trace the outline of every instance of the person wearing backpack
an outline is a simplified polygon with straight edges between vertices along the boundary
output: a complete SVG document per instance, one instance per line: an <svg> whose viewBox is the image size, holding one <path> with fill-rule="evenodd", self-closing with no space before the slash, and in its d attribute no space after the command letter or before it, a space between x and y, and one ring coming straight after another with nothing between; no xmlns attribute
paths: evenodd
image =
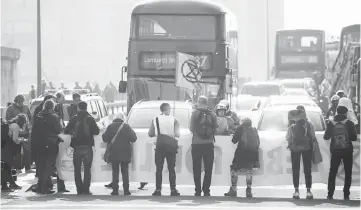
<svg viewBox="0 0 361 210"><path fill-rule="evenodd" d="M334 118L327 123L327 127L324 136L324 140L331 140L330 146L331 158L330 168L328 180L328 199L333 199L333 195L335 190L335 181L339 166L342 160L344 166L345 176L343 193L344 191L344 199L349 201L350 197L350 190L352 179L353 155L353 148L352 141L357 141L357 136L354 123L347 118L348 111L347 107L343 106L337 106L337 114Z"/></svg>
<svg viewBox="0 0 361 210"><path fill-rule="evenodd" d="M300 199L299 190L299 181L300 167L301 155L302 159L305 177L306 183L307 192L306 199L313 199L313 195L311 191L312 183L312 165L313 149L314 141L316 140L315 133L313 126L307 119L305 110L303 106L298 106L296 110L291 110L288 114L288 118L290 122L294 122L289 127L286 135L286 139L288 143L288 148L291 152L292 172L293 180L293 184L296 192L292 195L294 199Z"/></svg>
<svg viewBox="0 0 361 210"><path fill-rule="evenodd" d="M13 166L14 156L21 153L21 143L24 142L24 138L19 135L22 127L25 125L27 120L25 115L20 113L14 118L9 122L7 122L1 119L1 142L2 140L1 160L3 163L2 177L1 178L2 191L6 191L12 189L21 189L21 187L16 184L12 177L11 170ZM8 187L7 184L9 181L10 185Z"/></svg>
<svg viewBox="0 0 361 210"><path fill-rule="evenodd" d="M161 114L157 118L153 119L148 133L149 137L156 137L155 159L156 167L156 188L152 196L161 196L163 168L164 164L164 159L166 159L169 173L169 179L171 191L171 196L178 196L180 195L176 187L176 174L175 170L176 160L176 155L178 151L178 141L179 140L175 139L180 137L179 124L177 120L172 116L170 115L171 109L170 104L166 103L162 103L160 107Z"/></svg>
<svg viewBox="0 0 361 210"><path fill-rule="evenodd" d="M91 195L91 192L89 190L91 182L91 169L93 157L94 135L98 135L100 131L97 125L95 120L87 111L87 103L83 101L78 103L78 110L77 114L73 117L65 128L63 133L72 135L70 146L74 149L73 159L74 165L74 173L76 186L78 195ZM84 180L82 180L81 175L81 167L84 163Z"/></svg>
<svg viewBox="0 0 361 210"><path fill-rule="evenodd" d="M198 98L197 109L192 113L190 125L190 130L193 134L192 141L192 151L193 171L193 175L195 186L195 196L201 196L201 193L203 190L204 196L210 196L210 190L214 158L214 149L215 133L218 126L217 118L216 114L207 108L208 100L206 96L201 96ZM203 185L201 188L201 173L202 161L203 159L205 175L204 176Z"/></svg>
<svg viewBox="0 0 361 210"><path fill-rule="evenodd" d="M61 131L61 126L59 118L54 111L55 106L54 102L50 99L45 102L43 110L34 118L34 122L33 127L32 136L36 141L35 148L38 154L37 166L38 172L38 186L31 190L43 194L50 194L54 193L52 187L51 176L53 172L53 163L55 162L58 151L59 150L58 145L63 140L58 137Z"/></svg>
<svg viewBox="0 0 361 210"><path fill-rule="evenodd" d="M242 125L238 127L235 134L232 139L233 143L238 145L234 155L234 158L230 167L231 179L231 186L228 192L223 195L227 196L236 197L237 195L237 187L238 177L242 172L246 172L246 186L247 184L246 193L246 197L250 198L253 196L251 186L252 188L252 184L253 168L260 168L259 161L259 153L260 141L257 129L252 126L252 120L246 117L243 121Z"/></svg>

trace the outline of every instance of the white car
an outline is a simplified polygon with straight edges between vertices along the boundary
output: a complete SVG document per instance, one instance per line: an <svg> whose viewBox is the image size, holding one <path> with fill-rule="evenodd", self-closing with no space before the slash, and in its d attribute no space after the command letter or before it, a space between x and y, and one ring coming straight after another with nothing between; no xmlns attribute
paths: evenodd
<svg viewBox="0 0 361 210"><path fill-rule="evenodd" d="M272 106L292 105L295 109L298 105L306 106L309 106L318 107L317 103L308 96L270 96L267 100L265 107Z"/></svg>
<svg viewBox="0 0 361 210"><path fill-rule="evenodd" d="M257 122L252 125L257 126L257 127L261 141L261 144L266 145L275 146L279 144L286 144L286 140L285 137L287 132L288 126L288 112L296 108L293 106L271 106L264 109ZM308 119L312 124L315 130L318 141L323 141L323 137L326 127L326 125L323 117L320 108L312 106L305 106L306 114Z"/></svg>
<svg viewBox="0 0 361 210"><path fill-rule="evenodd" d="M248 95L239 95L237 98L237 106L235 111L239 117L250 117L256 112L263 109L266 103L267 99L266 97L260 97Z"/></svg>
<svg viewBox="0 0 361 210"><path fill-rule="evenodd" d="M241 94L243 95L247 95L264 97L268 97L272 95L284 95L285 91L285 89L283 85L278 81L265 81L261 82L248 82L242 85Z"/></svg>
<svg viewBox="0 0 361 210"><path fill-rule="evenodd" d="M305 96L310 97L309 93L304 89L300 88L286 88L285 93L286 91L285 95L292 96Z"/></svg>

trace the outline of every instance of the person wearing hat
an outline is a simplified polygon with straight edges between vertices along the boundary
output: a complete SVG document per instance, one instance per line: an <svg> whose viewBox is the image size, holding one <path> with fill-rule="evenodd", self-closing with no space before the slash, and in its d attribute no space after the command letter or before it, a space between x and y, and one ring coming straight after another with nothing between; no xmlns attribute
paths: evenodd
<svg viewBox="0 0 361 210"><path fill-rule="evenodd" d="M334 119L332 118L336 115L336 111L340 98L341 97L337 95L333 95L335 96L332 96L331 101L331 106L328 110L326 114L326 119Z"/></svg>
<svg viewBox="0 0 361 210"><path fill-rule="evenodd" d="M129 188L129 163L131 163L132 151L132 144L138 139L134 131L130 126L130 125L125 123L125 115L122 113L118 113L113 121L107 128L102 136L104 143L111 143L110 152L110 161L112 165L112 185L113 191L110 195L119 195L119 165L121 169L123 185L123 189L124 195L131 195Z"/></svg>
<svg viewBox="0 0 361 210"><path fill-rule="evenodd" d="M355 124L355 125L358 124L358 121L355 113L353 109L353 106L352 102L349 98L343 97L344 98L340 98L338 105L338 106L342 106L347 108L348 110L347 114L347 118Z"/></svg>
<svg viewBox="0 0 361 210"><path fill-rule="evenodd" d="M343 90L339 90L336 92L336 96L337 95L341 98L346 97L346 95L344 91Z"/></svg>
<svg viewBox="0 0 361 210"><path fill-rule="evenodd" d="M230 108L230 104L228 100L221 100L218 105L222 105L223 104L227 109L225 115L227 118L228 126L229 130L232 130L233 132L234 133L239 125L240 125L240 119L237 114L238 113L233 112Z"/></svg>
<svg viewBox="0 0 361 210"><path fill-rule="evenodd" d="M343 192L345 201L350 199L350 188L352 181L353 154L353 148L352 141L357 141L357 136L355 128L355 124L347 118L348 108L344 104L340 103L337 108L337 113L335 117L327 123L327 127L323 138L326 140L331 140L330 146L331 158L330 168L328 180L328 199L333 199L335 188L335 181L339 166L342 160L344 166L345 176Z"/></svg>

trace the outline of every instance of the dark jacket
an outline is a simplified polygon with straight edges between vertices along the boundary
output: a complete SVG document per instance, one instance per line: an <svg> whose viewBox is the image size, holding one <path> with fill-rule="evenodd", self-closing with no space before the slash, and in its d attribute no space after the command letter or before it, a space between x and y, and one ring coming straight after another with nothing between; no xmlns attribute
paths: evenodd
<svg viewBox="0 0 361 210"><path fill-rule="evenodd" d="M231 169L235 170L242 169L247 169L258 168L260 167L259 162L259 156L258 151L251 151L245 148L241 138L246 127L251 125L242 125L237 128L232 140L233 143L236 144L238 143L237 148L235 152L233 161L232 162Z"/></svg>
<svg viewBox="0 0 361 210"><path fill-rule="evenodd" d="M64 130L64 133L67 134L73 135L70 146L74 148L78 146L94 146L94 135L98 135L100 131L94 119L88 112L84 111L80 111L75 117L71 118L71 119L67 125ZM75 129L77 122L81 121L85 121L89 126L91 135L90 136L86 136L84 132L80 132L78 133L80 134L75 137L74 136Z"/></svg>
<svg viewBox="0 0 361 210"><path fill-rule="evenodd" d="M346 118L348 117L344 115L337 115L334 117L334 121L336 122L340 122L346 120L347 120L345 124L347 128L348 132L348 137L350 141L356 141L357 139L357 135L354 123ZM327 123L327 127L323 138L326 140L330 140L331 138L331 142L330 149L331 153L334 152L352 152L353 150L353 146L351 142L351 146L348 149L341 151L333 149L334 140L333 139L333 128L334 126L331 121L328 121Z"/></svg>
<svg viewBox="0 0 361 210"><path fill-rule="evenodd" d="M114 142L111 146L110 153L110 161L113 162L124 162L129 163L131 162L132 152L132 145L131 143L136 141L137 137L134 131L128 124L124 124L123 128L122 129L117 136ZM102 137L104 142L107 143L111 142L119 128L124 122L123 121L119 119L115 119L107 128L105 132L103 133Z"/></svg>
<svg viewBox="0 0 361 210"><path fill-rule="evenodd" d="M78 112L78 108L76 104L71 104L67 109L69 118L69 122L74 116L76 116Z"/></svg>
<svg viewBox="0 0 361 210"><path fill-rule="evenodd" d="M216 128L218 128L218 123L216 114L210 110L202 109L197 109L192 113L190 125L190 131L193 133L192 144L213 144L214 140L214 136L213 136L208 139L204 139L200 137L197 133L197 130L196 125L200 115L201 111L209 111L211 115L212 121L212 129L214 130L214 134L216 132Z"/></svg>
<svg viewBox="0 0 361 210"><path fill-rule="evenodd" d="M44 102L41 102L35 109L33 114L34 118L42 111L44 104ZM33 121L34 123L34 120Z"/></svg>
<svg viewBox="0 0 361 210"><path fill-rule="evenodd" d="M335 116L336 114L336 110L337 106L331 106L328 110L326 114L326 119L329 119L330 116Z"/></svg>
<svg viewBox="0 0 361 210"><path fill-rule="evenodd" d="M41 152L47 149L51 152L56 152L58 149L58 145L60 142L60 138L57 136L59 135L61 131L61 127L59 118L54 112L42 111L34 118L34 121L32 133L32 148L35 152L36 153L43 153Z"/></svg>

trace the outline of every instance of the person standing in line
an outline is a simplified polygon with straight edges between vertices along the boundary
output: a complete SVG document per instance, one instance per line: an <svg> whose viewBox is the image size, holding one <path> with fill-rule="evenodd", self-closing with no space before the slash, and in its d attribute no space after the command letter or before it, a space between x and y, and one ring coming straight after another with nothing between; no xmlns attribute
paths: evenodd
<svg viewBox="0 0 361 210"><path fill-rule="evenodd" d="M73 100L73 102L67 109L69 118L69 122L75 115L76 117L78 110L78 104L81 100L81 98L80 94L76 93L75 92L72 96Z"/></svg>
<svg viewBox="0 0 361 210"><path fill-rule="evenodd" d="M218 127L217 116L212 111L207 108L208 100L206 96L200 96L198 99L197 109L192 113L190 125L190 130L193 134L192 141L192 149L193 173L194 180L195 186L195 196L201 196L201 193L203 190L204 196L210 196L210 189L212 176L214 157L214 150L215 132ZM202 161L203 159L205 173L204 176L203 185L201 188L201 171Z"/></svg>
<svg viewBox="0 0 361 210"><path fill-rule="evenodd" d="M298 106L296 110L291 110L288 114L289 121L293 121L295 123L288 127L286 138L288 143L288 147L291 152L292 172L293 180L293 184L296 192L292 195L294 199L299 199L299 181L300 167L301 155L303 164L306 183L307 193L306 199L313 199L313 195L311 191L312 183L312 161L314 142L316 140L315 133L314 129L311 123L307 120L306 113L303 106Z"/></svg>
<svg viewBox="0 0 361 210"><path fill-rule="evenodd" d="M156 175L156 188L152 196L161 196L162 184L162 176L163 172L164 160L166 159L168 167L169 175L169 179L171 191L171 196L179 196L180 194L176 188L176 171L175 173L176 156L178 148L178 141L179 140L175 139L180 137L179 124L177 120L172 116L170 115L171 109L170 104L166 103L162 103L160 107L161 114L152 121L150 128L148 133L149 137L157 137L156 144L155 153Z"/></svg>
<svg viewBox="0 0 361 210"><path fill-rule="evenodd" d="M89 81L87 81L86 84L87 85L83 88L89 90L90 93L92 93L92 91L93 91Z"/></svg>
<svg viewBox="0 0 361 210"><path fill-rule="evenodd" d="M51 177L53 170L54 163L56 159L56 155L58 152L58 145L62 140L58 136L61 131L61 126L59 118L54 111L55 106L54 101L50 100L45 101L43 110L38 115L34 117L34 123L32 135L36 141L38 157L37 163L38 173L38 186L32 190L34 190L42 194L51 194L55 192L52 190Z"/></svg>
<svg viewBox="0 0 361 210"><path fill-rule="evenodd" d="M132 144L138 139L134 131L129 125L125 123L125 117L123 113L118 113L112 123L108 127L102 136L104 143L111 143L110 152L110 161L112 165L112 181L111 186L113 189L112 195L119 195L119 164L121 168L124 195L131 195L129 188L129 163L131 162L132 152Z"/></svg>
<svg viewBox="0 0 361 210"><path fill-rule="evenodd" d="M238 145L234 155L234 157L231 167L231 186L228 192L224 194L226 196L237 197L237 191L238 177L242 172L246 172L246 186L247 184L246 193L246 197L250 198L253 197L252 191L251 186L252 188L253 168L260 168L259 161L259 151L260 141L257 129L252 127L252 121L247 116L243 121L242 125L238 127L235 134L232 139L232 141L234 144L238 143Z"/></svg>
<svg viewBox="0 0 361 210"><path fill-rule="evenodd" d="M72 135L70 146L74 149L73 159L74 167L74 174L77 191L77 195L91 195L90 189L91 179L91 169L93 158L93 151L92 147L94 147L94 135L98 135L100 132L95 120L87 111L87 103L83 101L78 103L78 113L73 117L65 128L63 133ZM82 180L81 167L83 163L84 167L84 180Z"/></svg>
<svg viewBox="0 0 361 210"><path fill-rule="evenodd" d="M58 89L63 90L67 89L65 86L63 81L61 81L60 86L61 87Z"/></svg>
<svg viewBox="0 0 361 210"><path fill-rule="evenodd" d="M352 141L357 141L357 136L354 123L347 118L348 109L344 106L337 106L337 114L334 118L327 123L327 127L324 136L324 140L331 140L330 148L331 156L331 162L328 180L328 199L333 199L335 188L335 181L339 166L342 160L344 166L345 176L343 194L344 192L344 199L349 201L350 197L350 189L352 181L353 154L353 148Z"/></svg>
<svg viewBox="0 0 361 210"><path fill-rule="evenodd" d="M74 89L82 89L82 88L79 84L79 82L75 82L75 86Z"/></svg>
<svg viewBox="0 0 361 210"><path fill-rule="evenodd" d="M31 85L31 89L29 93L29 99L32 100L36 98L36 93L35 86L33 85Z"/></svg>

